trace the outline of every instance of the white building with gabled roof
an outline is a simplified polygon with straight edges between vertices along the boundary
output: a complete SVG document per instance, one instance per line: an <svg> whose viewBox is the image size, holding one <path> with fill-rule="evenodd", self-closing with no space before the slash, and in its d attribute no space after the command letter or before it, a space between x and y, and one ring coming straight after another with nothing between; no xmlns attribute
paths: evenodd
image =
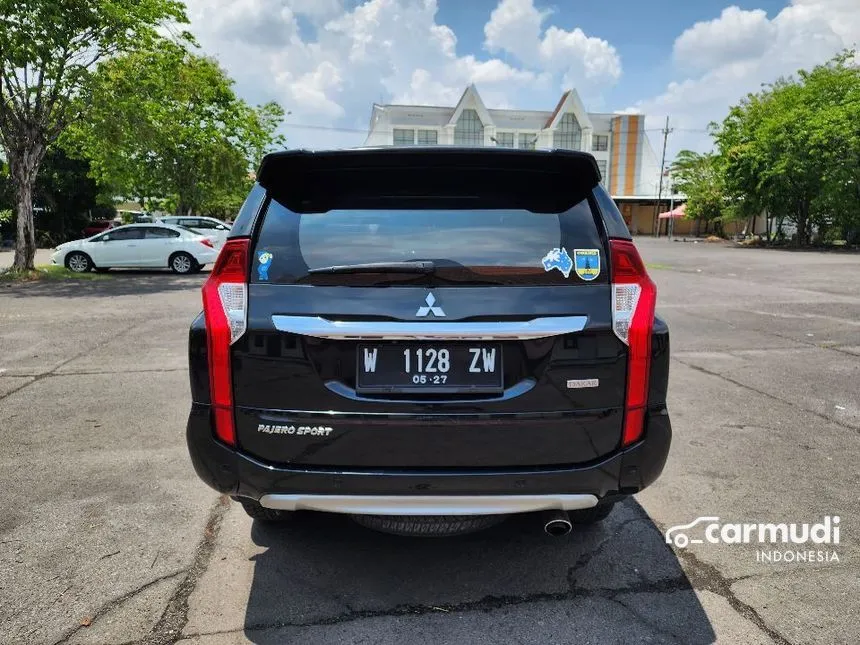
<svg viewBox="0 0 860 645"><path fill-rule="evenodd" d="M659 163L644 130L645 115L600 113L588 113L575 89L565 91L552 111L501 109L487 109L475 85L469 85L455 106L424 106L389 104L373 104L369 132L365 146L441 145L498 146L524 149L557 148L587 151L595 156L605 185L614 198L620 202L627 201L656 200L659 176Z"/></svg>

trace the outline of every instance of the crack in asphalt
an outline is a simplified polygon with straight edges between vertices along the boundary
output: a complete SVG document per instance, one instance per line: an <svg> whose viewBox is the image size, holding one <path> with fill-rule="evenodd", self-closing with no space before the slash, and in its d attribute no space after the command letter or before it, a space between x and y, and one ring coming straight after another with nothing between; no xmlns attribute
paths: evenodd
<svg viewBox="0 0 860 645"><path fill-rule="evenodd" d="M151 373L184 372L188 371L187 367L179 368L155 368L133 369L107 370L89 370L60 372L58 373L53 370L50 372L42 374L22 374L8 375L17 378L38 378L57 377L87 375L103 375L126 374Z"/></svg>
<svg viewBox="0 0 860 645"><path fill-rule="evenodd" d="M306 622L291 622L281 621L245 625L242 629L186 634L182 638L190 638L247 631L261 631L294 627L307 627L328 626L381 617L416 616L432 614L443 614L466 613L497 610L537 602L553 602L586 598L596 598L614 601L618 595L645 593L665 593L692 589L685 575L679 577L650 583L637 582L624 587L614 588L595 588L591 589L579 588L562 592L542 592L517 596L496 596L490 595L477 600L458 603L436 603L432 605L416 605L406 604L378 610L350 610L341 614Z"/></svg>
<svg viewBox="0 0 860 645"><path fill-rule="evenodd" d="M376 618L437 614L487 612L533 603L565 601L594 598L616 603L637 620L656 633L675 642L684 642L681 637L654 623L624 601L624 596L699 590L709 591L725 599L735 612L751 622L778 645L793 645L790 641L768 625L753 607L737 598L730 586L737 582L750 577L726 578L717 567L701 560L691 551L666 548L683 563L681 575L656 581L649 581L642 576L635 582L621 587L578 587L575 575L606 549L626 526L638 522L649 521L650 528L662 536L664 529L647 516L642 515L625 520L619 524L598 544L579 557L566 573L568 589L562 592L542 592L520 595L489 595L477 600L457 603L405 604L377 610L355 610L347 606L347 612L306 622L278 621L245 625L239 629L183 634L182 630L187 623L190 597L203 573L207 570L220 530L222 520L229 507L229 499L222 495L211 511L193 561L189 568L155 579L119 598L107 603L94 614L92 623L156 582L186 574L169 600L161 617L148 635L124 645L170 645L182 639L245 632L257 632L289 628L323 627ZM62 645L83 627L78 625L54 645Z"/></svg>
<svg viewBox="0 0 860 645"><path fill-rule="evenodd" d="M222 494L210 512L201 539L197 546L193 560L184 577L170 598L160 618L148 635L136 641L136 645L169 645L176 642L182 638L182 632L188 620L189 598L194 591L199 579L207 569L219 534L223 518L230 506L230 499Z"/></svg>
<svg viewBox="0 0 860 645"><path fill-rule="evenodd" d="M728 578L714 565L699 559L692 551L685 549L674 549L667 545L667 549L674 553L683 566L687 578L694 589L699 590L709 591L725 599L735 612L751 622L774 641L778 645L793 645L788 639L783 636L775 629L767 624L755 608L738 598L732 588L733 584L745 578ZM666 530L655 522L655 525L663 534Z"/></svg>
<svg viewBox="0 0 860 645"><path fill-rule="evenodd" d="M808 341L769 330L752 327L746 327L726 321L722 319L697 313L688 312L691 316L718 323L725 325L733 329L742 329L748 331L752 331L763 334L786 340L808 347L833 351L849 356L856 357L857 355L841 348L843 344L829 345L824 345L812 341ZM760 315L766 315L775 316L765 312L751 312ZM823 318L832 318L826 316Z"/></svg>
<svg viewBox="0 0 860 645"><path fill-rule="evenodd" d="M581 555L573 565L568 568L566 577L570 591L576 588L576 580L574 574L579 570L585 568L593 558L601 554L603 550L626 526L635 522L644 521L651 521L647 516L638 516L624 521L613 527L613 531L609 534L594 547Z"/></svg>
<svg viewBox="0 0 860 645"><path fill-rule="evenodd" d="M263 631L296 627L315 627L328 626L381 617L416 616L432 614L448 614L482 612L491 611L533 603L566 601L578 599L596 598L619 603L631 614L652 630L678 642L678 637L653 624L619 600L619 596L632 594L669 593L680 591L693 591L686 574L654 582L643 579L622 587L600 587L588 588L576 586L575 572L585 567L607 547L624 527L635 522L651 521L649 517L639 516L624 521L612 528L612 533L608 535L597 545L582 555L568 570L566 577L568 589L562 592L541 592L516 596L512 595L489 595L477 600L458 603L404 604L377 610L357 610L347 607L347 612L306 622L279 621L244 625L242 629L184 634L183 639L231 633Z"/></svg>
<svg viewBox="0 0 860 645"><path fill-rule="evenodd" d="M777 401L795 409L811 414L826 421L838 426L854 432L860 434L860 428L845 423L824 414L797 404L796 402L782 398L744 383L732 378L694 364L683 361L674 356L670 359L685 366L705 374L717 377L723 380L750 391L770 399Z"/></svg>
<svg viewBox="0 0 860 645"><path fill-rule="evenodd" d="M128 642L124 645L169 645L176 642L182 638L181 632L187 622L188 600L195 588L199 578L206 570L218 536L222 519L229 506L229 498L222 495L210 512L203 533L203 537L197 546L192 564L187 568L153 579L121 596L106 603L92 614L88 625L77 624L52 645L63 645L81 630L94 625L101 619L143 591L160 582L186 574L171 596L159 620L147 636Z"/></svg>
<svg viewBox="0 0 860 645"><path fill-rule="evenodd" d="M95 349L107 343L123 337L138 329L139 325L134 325L117 332L103 343L98 343L61 362L48 371L36 375L26 376L23 378L32 378L33 380L27 382L18 387L0 395L0 401L42 380L55 376L62 376L62 374L57 374L57 370L91 352Z"/></svg>
<svg viewBox="0 0 860 645"><path fill-rule="evenodd" d="M158 583L179 576L187 571L183 569L158 577L147 582L119 597L111 600L105 603L94 612L90 618L90 625L94 624L100 619L145 590ZM79 624L69 630L59 639L55 641L53 645L62 645L67 642L78 632L85 628L86 626Z"/></svg>
<svg viewBox="0 0 860 645"><path fill-rule="evenodd" d="M617 598L612 598L608 600L622 607L630 614L639 621L654 631L671 640L678 643L684 643L685 641L677 635L655 624L621 599Z"/></svg>

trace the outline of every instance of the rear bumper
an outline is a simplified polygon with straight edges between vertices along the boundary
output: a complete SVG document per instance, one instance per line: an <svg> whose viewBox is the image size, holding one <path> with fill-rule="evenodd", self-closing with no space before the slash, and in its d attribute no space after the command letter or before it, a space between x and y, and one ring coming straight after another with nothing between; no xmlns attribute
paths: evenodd
<svg viewBox="0 0 860 645"><path fill-rule="evenodd" d="M637 492L649 485L660 475L667 457L671 440L671 426L666 408L652 408L649 412L644 438L639 442L596 463L567 467L396 470L287 467L265 464L217 441L212 434L209 406L194 403L187 427L187 441L195 470L204 482L221 493L258 500L265 506L290 510L304 509L337 512L383 514L490 514L552 509L586 508Z"/></svg>
<svg viewBox="0 0 860 645"><path fill-rule="evenodd" d="M503 495L360 495L266 494L259 501L263 507L290 511L309 510L338 513L384 515L423 515L428 516L451 515L487 515L548 510L575 510L595 507L598 502L597 497L587 494Z"/></svg>

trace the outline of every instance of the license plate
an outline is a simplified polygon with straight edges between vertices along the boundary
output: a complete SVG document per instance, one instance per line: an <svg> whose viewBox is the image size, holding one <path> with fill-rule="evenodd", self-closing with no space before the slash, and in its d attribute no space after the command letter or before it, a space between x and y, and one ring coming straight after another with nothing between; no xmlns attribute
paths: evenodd
<svg viewBox="0 0 860 645"><path fill-rule="evenodd" d="M497 344L470 343L460 344L411 344L400 344L358 345L357 350L357 367L356 392L394 392L485 393L502 392L503 386L502 347Z"/></svg>

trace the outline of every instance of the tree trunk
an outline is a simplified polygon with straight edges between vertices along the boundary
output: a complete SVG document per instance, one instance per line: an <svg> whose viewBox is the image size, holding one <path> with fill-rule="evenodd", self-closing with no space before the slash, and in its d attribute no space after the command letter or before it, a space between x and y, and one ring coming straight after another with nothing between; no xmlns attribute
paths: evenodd
<svg viewBox="0 0 860 645"><path fill-rule="evenodd" d="M799 205L797 214L796 227L797 230L796 235L797 246L802 247L807 245L808 241L808 204L802 201Z"/></svg>
<svg viewBox="0 0 860 645"><path fill-rule="evenodd" d="M33 202L33 194L35 182L40 164L44 156L45 150L41 144L33 142L34 137L29 142L29 146L23 149L10 151L9 160L9 167L16 198L17 232L15 255L12 268L20 270L33 270L36 249Z"/></svg>

